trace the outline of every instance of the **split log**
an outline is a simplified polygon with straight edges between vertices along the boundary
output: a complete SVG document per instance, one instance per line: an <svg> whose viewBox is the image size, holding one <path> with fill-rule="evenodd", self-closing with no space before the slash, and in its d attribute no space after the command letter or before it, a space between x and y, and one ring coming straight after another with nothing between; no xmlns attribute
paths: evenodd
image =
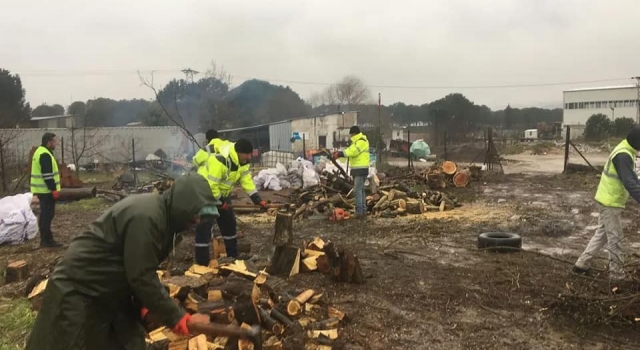
<svg viewBox="0 0 640 350"><path fill-rule="evenodd" d="M281 323L286 327L289 327L295 323L287 316L282 312L276 308L272 308L270 312L270 316L274 319Z"/></svg>
<svg viewBox="0 0 640 350"><path fill-rule="evenodd" d="M26 281L29 277L29 270L27 262L23 260L18 260L20 261L15 261L8 264L6 269L5 276L5 280L7 284L9 283Z"/></svg>
<svg viewBox="0 0 640 350"><path fill-rule="evenodd" d="M421 201L412 201L406 203L406 209L407 213L414 214L423 214L425 211L425 207L423 202Z"/></svg>
<svg viewBox="0 0 640 350"><path fill-rule="evenodd" d="M200 277L178 276L174 276L167 279L162 280L162 284L169 290L171 289L170 286L173 285L180 287L180 291L178 292L176 297L180 300L184 301L188 294L188 293L192 291L204 298L208 296L207 286L208 282L206 279Z"/></svg>
<svg viewBox="0 0 640 350"><path fill-rule="evenodd" d="M265 328L271 332L276 335L280 335L284 332L284 328L282 324L281 324L272 317L269 312L261 308L259 308L260 318L262 323Z"/></svg>
<svg viewBox="0 0 640 350"><path fill-rule="evenodd" d="M290 277L300 272L300 248L289 246L276 246L274 254L271 260L271 265L268 272L271 275L283 276Z"/></svg>
<svg viewBox="0 0 640 350"><path fill-rule="evenodd" d="M468 170L464 170L456 173L453 177L453 182L456 187L466 187L469 181L470 176Z"/></svg>
<svg viewBox="0 0 640 350"><path fill-rule="evenodd" d="M273 242L274 246L278 246L287 244L291 244L293 241L293 215L288 213L278 212L276 215L275 226L275 230ZM284 237L286 233L286 238Z"/></svg>
<svg viewBox="0 0 640 350"><path fill-rule="evenodd" d="M310 256L308 257L303 259L301 264L300 266L302 271L305 272L311 272L317 270L317 260L318 256Z"/></svg>
<svg viewBox="0 0 640 350"><path fill-rule="evenodd" d="M388 198L391 201L401 199L405 199L405 201L408 197L407 193L400 191L396 189L391 189L393 190L389 191Z"/></svg>
<svg viewBox="0 0 640 350"><path fill-rule="evenodd" d="M444 161L441 167L442 171L442 172L448 175L452 175L456 173L457 169L457 167L455 163L450 161Z"/></svg>
<svg viewBox="0 0 640 350"><path fill-rule="evenodd" d="M379 209L381 205L388 201L388 197L387 195L383 195L378 202L374 205L373 209L375 210Z"/></svg>
<svg viewBox="0 0 640 350"><path fill-rule="evenodd" d="M328 198L320 199L319 201L315 202L312 208L313 209L329 204L331 204L336 207L346 208L350 208L352 206L347 203L342 195L338 193Z"/></svg>
<svg viewBox="0 0 640 350"><path fill-rule="evenodd" d="M302 303L300 302L294 297L286 293L284 293L279 296L278 305L285 311L287 315L291 316L295 316L299 314L302 310Z"/></svg>
<svg viewBox="0 0 640 350"><path fill-rule="evenodd" d="M335 247L332 242L327 242L324 248L325 254L328 260L330 267L329 273L333 278L335 280L341 282L360 283L364 283L364 277L357 256L345 249Z"/></svg>
<svg viewBox="0 0 640 350"><path fill-rule="evenodd" d="M206 335L202 334L199 335L190 339L188 345L188 350L208 350L207 340Z"/></svg>
<svg viewBox="0 0 640 350"><path fill-rule="evenodd" d="M306 204L302 204L295 212L293 216L293 219L295 219L301 215L307 210L307 206Z"/></svg>

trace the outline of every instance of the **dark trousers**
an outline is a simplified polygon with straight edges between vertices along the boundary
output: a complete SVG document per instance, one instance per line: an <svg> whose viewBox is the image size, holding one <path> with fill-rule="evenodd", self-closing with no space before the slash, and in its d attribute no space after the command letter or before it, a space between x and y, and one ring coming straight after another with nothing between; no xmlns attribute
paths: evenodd
<svg viewBox="0 0 640 350"><path fill-rule="evenodd" d="M52 194L50 193L48 194L36 194L40 202L40 214L38 220L38 227L40 232L41 238L41 243L53 243L53 235L51 229L51 224L54 218L55 214L55 201Z"/></svg>
<svg viewBox="0 0 640 350"><path fill-rule="evenodd" d="M237 249L237 228L236 224L235 213L232 209L224 210L219 209L220 216L217 219L217 223L224 241L227 256L236 258L238 254ZM209 266L212 234L213 221L205 221L196 226L195 241L195 260L197 265Z"/></svg>

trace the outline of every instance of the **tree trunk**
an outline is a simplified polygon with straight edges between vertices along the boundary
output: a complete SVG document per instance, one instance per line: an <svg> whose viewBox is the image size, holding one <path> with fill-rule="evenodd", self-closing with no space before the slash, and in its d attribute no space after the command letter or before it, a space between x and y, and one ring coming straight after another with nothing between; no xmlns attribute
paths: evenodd
<svg viewBox="0 0 640 350"><path fill-rule="evenodd" d="M59 200L66 201L79 200L81 199L92 198L96 196L97 191L96 187L92 187L88 188L62 188L59 192L60 197Z"/></svg>
<svg viewBox="0 0 640 350"><path fill-rule="evenodd" d="M456 173L453 177L453 182L456 187L466 187L469 181L470 176L468 170L463 170L465 171L460 171Z"/></svg>
<svg viewBox="0 0 640 350"><path fill-rule="evenodd" d="M442 165L441 170L442 168L442 172L448 175L452 175L456 173L457 169L457 167L455 163L450 161L445 161Z"/></svg>

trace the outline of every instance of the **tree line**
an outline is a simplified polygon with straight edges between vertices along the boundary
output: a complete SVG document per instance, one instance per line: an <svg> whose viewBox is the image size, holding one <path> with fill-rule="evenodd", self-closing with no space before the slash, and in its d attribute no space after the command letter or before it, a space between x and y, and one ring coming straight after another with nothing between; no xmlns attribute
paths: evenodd
<svg viewBox="0 0 640 350"><path fill-rule="evenodd" d="M453 93L435 101L418 105L400 103L378 106L377 96L373 97L370 90L362 80L355 76L348 76L304 100L291 88L253 79L231 88L231 75L213 62L210 69L199 79L173 79L158 90L150 84L156 94L156 98L148 101L143 99L117 100L102 97L85 101L75 101L65 108L60 104L43 104L32 109L25 99L25 90L18 75L0 68L0 127L7 128L37 116L59 115L66 113L74 116L74 127L107 127L124 126L130 123L140 122L144 125L159 126L179 124L193 133L202 132L211 127L222 129L258 125L312 115L334 113L352 110L360 111L360 124L376 126L380 123L384 129L392 125L429 125L441 130L448 130L451 136L462 135L489 126L519 130L538 127L542 124L549 125L562 120L562 109L524 108L520 109L507 106L503 110L492 111L488 106L476 104L460 93Z"/></svg>

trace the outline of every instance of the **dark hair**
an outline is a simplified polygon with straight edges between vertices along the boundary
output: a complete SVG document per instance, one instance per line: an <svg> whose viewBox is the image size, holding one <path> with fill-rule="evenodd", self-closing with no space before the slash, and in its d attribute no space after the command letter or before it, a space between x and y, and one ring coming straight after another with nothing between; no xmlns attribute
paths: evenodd
<svg viewBox="0 0 640 350"><path fill-rule="evenodd" d="M253 150L253 147L250 141L246 139L239 139L235 144L234 148L237 153L246 154L251 154Z"/></svg>
<svg viewBox="0 0 640 350"><path fill-rule="evenodd" d="M352 126L349 131L350 136L351 135L358 134L361 132L358 126Z"/></svg>
<svg viewBox="0 0 640 350"><path fill-rule="evenodd" d="M45 133L42 137L41 142L42 140L42 146L46 146L49 142L50 141L52 140L57 136L53 133Z"/></svg>
<svg viewBox="0 0 640 350"><path fill-rule="evenodd" d="M210 142L212 139L220 137L219 136L217 130L213 129L208 129L210 130L207 130L205 135L208 142Z"/></svg>

